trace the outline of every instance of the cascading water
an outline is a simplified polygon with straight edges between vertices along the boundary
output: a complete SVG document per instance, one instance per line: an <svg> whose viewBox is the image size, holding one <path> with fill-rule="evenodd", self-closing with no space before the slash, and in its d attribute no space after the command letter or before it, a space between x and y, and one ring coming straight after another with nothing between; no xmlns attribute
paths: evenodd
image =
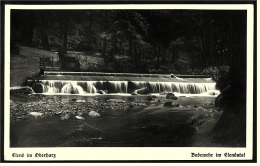
<svg viewBox="0 0 260 166"><path fill-rule="evenodd" d="M135 92L142 94L142 89L146 92L154 94L172 92L172 93L187 94L200 94L209 93L213 90L212 94L218 94L219 92L216 88L216 84L211 78L207 77L198 76L198 77L193 76L189 77L185 76L181 79L175 78L165 75L147 75L145 76L132 73L133 74L117 75L113 75L113 73L106 73L106 75L91 75L87 75L92 73L74 73L74 75L68 75L72 73L68 73L64 75L60 75L58 72L56 75L50 74L52 75L45 74L36 79L32 80L28 80L28 84L33 88L38 88L35 93L60 94L116 94L120 93L125 94L135 94Z"/></svg>
<svg viewBox="0 0 260 166"><path fill-rule="evenodd" d="M47 93L59 93L59 89L56 87L55 86L55 81L49 80L51 81L47 81L49 82L49 86L44 86L48 88L45 89L47 89ZM46 85L46 84L47 83L43 84Z"/></svg>
<svg viewBox="0 0 260 166"><path fill-rule="evenodd" d="M172 92L174 92L188 94L196 94L205 93L211 90L215 90L216 83L196 83L170 82L146 82L132 81L132 82L137 90L138 89L146 88L152 93Z"/></svg>
<svg viewBox="0 0 260 166"><path fill-rule="evenodd" d="M61 93L74 94L84 94L85 92L81 86L77 85L77 82L75 81L71 81L71 82L62 87L61 92Z"/></svg>
<svg viewBox="0 0 260 166"><path fill-rule="evenodd" d="M109 86L109 92L112 93L127 93L128 83L127 81L110 81L108 82Z"/></svg>
<svg viewBox="0 0 260 166"><path fill-rule="evenodd" d="M43 87L43 93L54 94L86 94L90 93L91 94L97 94L100 90L105 91L108 93L130 93L136 90L145 88L149 90L150 93L156 93L173 92L184 94L198 94L205 93L216 90L215 88L216 84L215 82L203 83L199 82L195 83L179 82L159 82L137 81L74 81L52 80L41 80L40 83Z"/></svg>

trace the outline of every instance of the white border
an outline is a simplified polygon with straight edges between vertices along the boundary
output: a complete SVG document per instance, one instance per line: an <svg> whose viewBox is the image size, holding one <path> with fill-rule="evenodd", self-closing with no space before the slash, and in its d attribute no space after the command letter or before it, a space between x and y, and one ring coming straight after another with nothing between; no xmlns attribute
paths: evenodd
<svg viewBox="0 0 260 166"><path fill-rule="evenodd" d="M15 161L30 160L109 160L232 160L232 158L227 158L223 157L217 158L191 158L191 152L200 153L221 153L229 152L230 153L246 153L246 158L235 158L235 160L251 160L252 156L253 122L252 123L253 115L253 72L253 27L253 5L233 5L191 5L176 4L172 5L168 4L166 5L146 4L144 5L6 5L5 8L5 77L4 102L5 114L4 118L5 122L4 139L4 152L5 160ZM87 147L81 148L71 148L67 147L59 148L9 148L10 138L9 139L10 131L10 94L9 96L10 83L10 9L34 9L32 10L40 9L90 9L94 10L105 9L186 9L209 10L247 10L247 53L247 131L247 148L209 148L205 147L197 148L193 147L189 148L185 147L178 148L174 147L164 147L128 148L119 148L115 147L105 148L107 147L91 148ZM13 158L11 153L55 153L57 157L54 159L32 158Z"/></svg>

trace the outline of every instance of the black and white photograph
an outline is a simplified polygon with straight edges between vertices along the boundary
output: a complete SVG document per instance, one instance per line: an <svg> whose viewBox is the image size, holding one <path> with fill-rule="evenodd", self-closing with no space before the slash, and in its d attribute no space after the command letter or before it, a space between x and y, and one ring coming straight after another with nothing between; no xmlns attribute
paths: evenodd
<svg viewBox="0 0 260 166"><path fill-rule="evenodd" d="M76 160L171 160L253 160L255 150L253 137L256 136L256 114L253 102L254 98L253 69L255 52L254 43L254 8L253 4L235 5L218 5L210 4L205 6L169 4L148 4L100 5L11 5L5 8L4 97L4 140L5 160L15 161Z"/></svg>

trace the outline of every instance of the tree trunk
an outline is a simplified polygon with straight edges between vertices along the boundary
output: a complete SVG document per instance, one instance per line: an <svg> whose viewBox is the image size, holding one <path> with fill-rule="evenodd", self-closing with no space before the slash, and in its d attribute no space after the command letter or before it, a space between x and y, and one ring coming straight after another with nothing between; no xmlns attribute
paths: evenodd
<svg viewBox="0 0 260 166"><path fill-rule="evenodd" d="M44 13L42 18L41 21L41 28L42 42L42 46L43 50L48 50L49 52L50 48L48 36L48 14L46 13Z"/></svg>
<svg viewBox="0 0 260 166"><path fill-rule="evenodd" d="M42 28L42 46L43 50L48 50L49 52L50 49L48 36L47 31L47 29L44 25Z"/></svg>
<svg viewBox="0 0 260 166"><path fill-rule="evenodd" d="M138 55L137 50L136 42L133 42L134 52L133 57L134 55L134 63L136 68L138 62L137 61L137 55L138 57L137 53Z"/></svg>
<svg viewBox="0 0 260 166"><path fill-rule="evenodd" d="M204 52L204 58L203 63L206 67L208 64L208 55L209 57L208 52L208 44L207 35L206 26L208 25L204 25L203 32L203 42L204 50L203 48Z"/></svg>
<svg viewBox="0 0 260 166"><path fill-rule="evenodd" d="M67 39L68 41L67 33L68 29L67 28L68 24L67 19L64 23L63 32L63 53L64 55L67 54L67 42L68 44Z"/></svg>
<svg viewBox="0 0 260 166"><path fill-rule="evenodd" d="M24 19L22 23L24 25L20 27L21 26L15 27L17 28L21 28L22 35L21 38L23 42L22 44L26 45L27 46L31 47L33 46L33 42L31 41L33 41L34 25L34 21L35 19L33 13L32 14L29 10L28 12L27 10L25 18L22 19ZM13 24L12 22L11 24ZM12 33L11 34L12 36Z"/></svg>
<svg viewBox="0 0 260 166"><path fill-rule="evenodd" d="M67 29L68 24L68 20L66 19L62 19L59 24L60 30L60 38L62 41L62 43L60 43L59 50L59 56L61 64L61 68L63 68L65 64L64 57L67 53L67 35L68 27Z"/></svg>
<svg viewBox="0 0 260 166"><path fill-rule="evenodd" d="M130 58L131 56L131 59L133 55L132 50L132 35L130 33L129 38L129 47L128 54Z"/></svg>
<svg viewBox="0 0 260 166"><path fill-rule="evenodd" d="M104 38L103 40L103 44L102 55L103 59L104 57L105 64L106 66L108 62L106 54L107 46L107 39Z"/></svg>

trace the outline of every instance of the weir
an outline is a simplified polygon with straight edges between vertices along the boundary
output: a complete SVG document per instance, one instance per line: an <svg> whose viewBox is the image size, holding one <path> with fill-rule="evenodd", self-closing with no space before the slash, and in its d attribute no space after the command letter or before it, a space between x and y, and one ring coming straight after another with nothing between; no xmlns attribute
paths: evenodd
<svg viewBox="0 0 260 166"><path fill-rule="evenodd" d="M141 94L138 90L144 90L149 93L153 94L169 92L175 93L186 94L196 94L207 93L211 91L216 91L216 83L209 77L200 75L197 77L193 75L189 78L186 74L184 77L172 75L165 75L156 74L156 75L128 73L101 73L99 76L99 73L84 73L68 72L64 73L60 72L45 72L42 76L31 79L27 81L28 85L34 89L36 93L55 94L81 94L79 95L88 94L130 94L134 93Z"/></svg>

